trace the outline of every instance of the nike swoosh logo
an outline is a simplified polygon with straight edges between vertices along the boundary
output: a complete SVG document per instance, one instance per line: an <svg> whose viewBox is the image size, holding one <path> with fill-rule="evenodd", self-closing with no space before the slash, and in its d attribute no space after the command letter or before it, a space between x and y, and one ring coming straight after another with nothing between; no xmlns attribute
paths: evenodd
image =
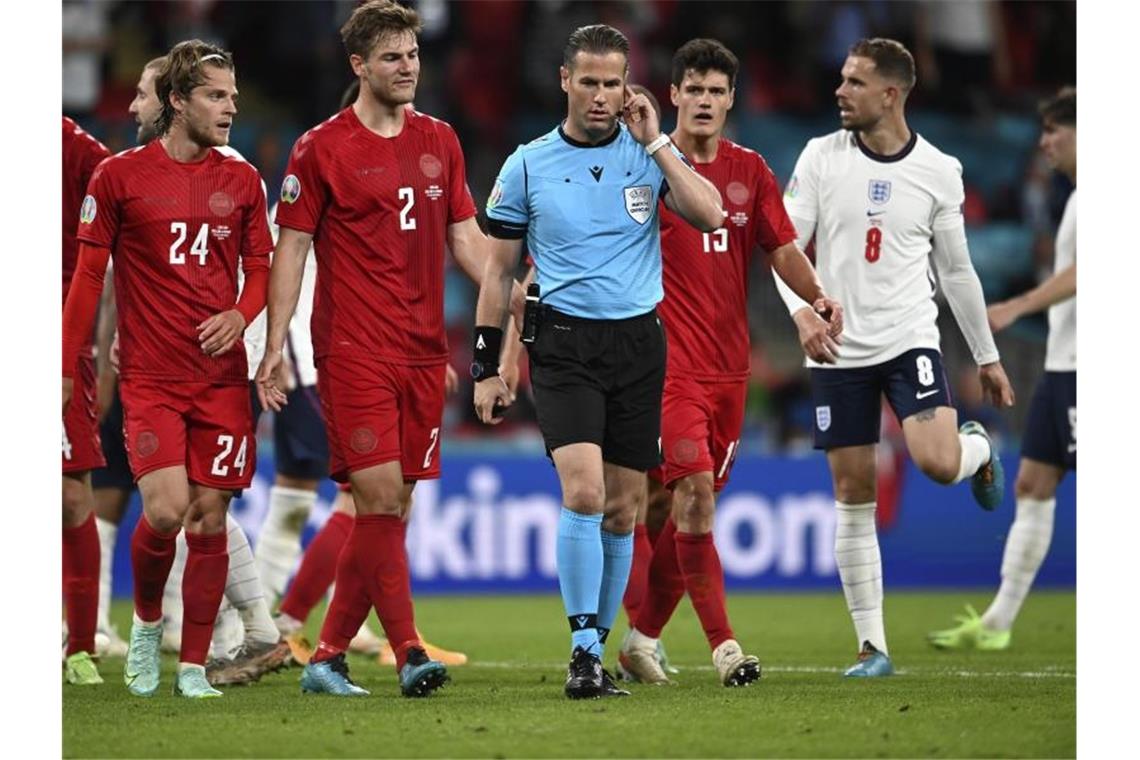
<svg viewBox="0 0 1140 760"><path fill-rule="evenodd" d="M875 211L867 210L865 214L869 217L878 216L886 212L881 210L879 211Z"/></svg>
<svg viewBox="0 0 1140 760"><path fill-rule="evenodd" d="M923 399L939 392L941 389L934 389L929 391L916 393L916 399Z"/></svg>

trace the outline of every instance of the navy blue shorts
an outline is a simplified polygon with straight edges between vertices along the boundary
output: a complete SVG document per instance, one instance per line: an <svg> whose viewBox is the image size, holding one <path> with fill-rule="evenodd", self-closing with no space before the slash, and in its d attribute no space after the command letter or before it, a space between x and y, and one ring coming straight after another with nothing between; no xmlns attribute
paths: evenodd
<svg viewBox="0 0 1140 760"><path fill-rule="evenodd" d="M1022 457L1066 469L1076 470L1076 371L1062 372L1046 371L1038 382L1029 409L1022 447Z"/></svg>
<svg viewBox="0 0 1140 760"><path fill-rule="evenodd" d="M887 362L867 367L844 369L811 369L811 388L815 407L814 448L826 450L841 447L875 444L880 440L881 398L884 393L900 423L908 417L927 409L952 405L949 389L939 351L923 348L910 350Z"/></svg>
<svg viewBox="0 0 1140 760"><path fill-rule="evenodd" d="M282 410L274 415L274 434L275 466L277 473L297 479L320 480L329 476L329 449L325 425L316 388L312 386L295 387L287 396L287 403Z"/></svg>
<svg viewBox="0 0 1140 760"><path fill-rule="evenodd" d="M132 490L136 488L135 482L131 472L124 444L123 429L123 409L120 398L117 380L116 382L111 404L100 426L100 435L106 466L92 471L92 484L94 489L103 489L112 488L124 490Z"/></svg>

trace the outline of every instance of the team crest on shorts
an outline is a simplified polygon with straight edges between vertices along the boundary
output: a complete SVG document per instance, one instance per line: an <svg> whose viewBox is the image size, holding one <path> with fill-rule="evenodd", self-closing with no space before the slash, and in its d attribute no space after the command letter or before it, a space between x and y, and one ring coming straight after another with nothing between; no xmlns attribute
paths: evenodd
<svg viewBox="0 0 1140 760"><path fill-rule="evenodd" d="M156 453L159 447L159 440L155 432L149 431L140 432L136 439L136 450L140 457L148 457Z"/></svg>
<svg viewBox="0 0 1140 760"><path fill-rule="evenodd" d="M290 174L284 178L281 189L280 197L282 202L291 204L298 200L301 194L301 186L299 180L296 175Z"/></svg>
<svg viewBox="0 0 1140 760"><path fill-rule="evenodd" d="M97 203L95 199L92 195L86 195L81 206L80 217L81 223L88 224L92 223L96 217L97 211Z"/></svg>
<svg viewBox="0 0 1140 760"><path fill-rule="evenodd" d="M879 205L887 203L891 196L891 182L886 180L879 180L874 179L869 180L868 191L868 195L871 202Z"/></svg>
<svg viewBox="0 0 1140 760"><path fill-rule="evenodd" d="M625 207L630 216L639 224L645 224L650 217L653 207L653 197L651 185L641 185L624 188Z"/></svg>
<svg viewBox="0 0 1140 760"><path fill-rule="evenodd" d="M821 432L825 432L830 428L832 419L831 416L831 410L829 405L815 407L816 423L818 428Z"/></svg>

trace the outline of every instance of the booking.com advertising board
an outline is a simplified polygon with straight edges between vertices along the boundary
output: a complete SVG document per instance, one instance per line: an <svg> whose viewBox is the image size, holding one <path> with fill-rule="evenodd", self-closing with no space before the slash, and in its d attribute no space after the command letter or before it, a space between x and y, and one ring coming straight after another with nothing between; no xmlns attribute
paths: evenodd
<svg viewBox="0 0 1140 760"><path fill-rule="evenodd" d="M442 480L421 482L416 488L408 544L414 591L424 593L557 592L555 544L560 505L557 475L547 459L517 456L486 457L445 455ZM825 457L811 454L805 458L741 457L735 464L730 482L719 498L716 517L716 541L729 588L741 590L837 589L838 579L833 550L836 515ZM992 586L998 582L1003 547L1014 513L1012 486L1016 473L1016 455L1006 454L1007 497L998 511L985 513L974 503L966 483L951 487L937 486L908 463L902 475L897 510L879 536L887 587L926 587ZM1075 476L1069 476L1059 490L1053 542L1037 579L1040 586L1074 586L1076 577ZM266 510L273 460L262 458L254 484L231 509L254 543ZM116 549L114 585L116 595L130 596L129 536L138 513L137 502L124 522ZM335 489L327 480L302 538L306 543L327 517Z"/></svg>

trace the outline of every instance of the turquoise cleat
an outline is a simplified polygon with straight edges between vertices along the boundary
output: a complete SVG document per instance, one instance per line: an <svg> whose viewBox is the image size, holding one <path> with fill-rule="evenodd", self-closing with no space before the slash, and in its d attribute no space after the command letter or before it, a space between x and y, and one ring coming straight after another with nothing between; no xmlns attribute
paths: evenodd
<svg viewBox="0 0 1140 760"><path fill-rule="evenodd" d="M151 697L158 688L161 670L161 659L160 650L163 630L161 625L149 626L140 624L136 619L131 628L129 645L124 672L124 681L134 696Z"/></svg>
<svg viewBox="0 0 1140 760"><path fill-rule="evenodd" d="M889 656L878 650L868 641L864 641L862 649L858 655L857 662L843 673L844 677L853 677L858 678L891 676L895 673Z"/></svg>
<svg viewBox="0 0 1140 760"><path fill-rule="evenodd" d="M300 681L302 693L324 693L348 697L368 696L371 692L354 684L349 675L344 653L342 653L334 657L315 663L311 661L304 668Z"/></svg>
<svg viewBox="0 0 1140 760"><path fill-rule="evenodd" d="M979 435L985 438L990 448L991 454L990 460L973 475L971 482L971 491L976 501L984 510L991 511L996 510L1003 500L1005 479L1003 466L990 438L981 424L975 421L969 421L960 426L960 433L966 435Z"/></svg>
<svg viewBox="0 0 1140 760"><path fill-rule="evenodd" d="M447 673L446 666L439 662L430 660L423 649L419 647L411 647L408 651L407 659L399 674L399 680L402 694L407 697L425 697L444 685L450 678Z"/></svg>
<svg viewBox="0 0 1140 760"><path fill-rule="evenodd" d="M223 696L222 692L212 687L207 680L204 667L187 667L179 672L174 687L174 695L195 699L205 699L218 698Z"/></svg>

